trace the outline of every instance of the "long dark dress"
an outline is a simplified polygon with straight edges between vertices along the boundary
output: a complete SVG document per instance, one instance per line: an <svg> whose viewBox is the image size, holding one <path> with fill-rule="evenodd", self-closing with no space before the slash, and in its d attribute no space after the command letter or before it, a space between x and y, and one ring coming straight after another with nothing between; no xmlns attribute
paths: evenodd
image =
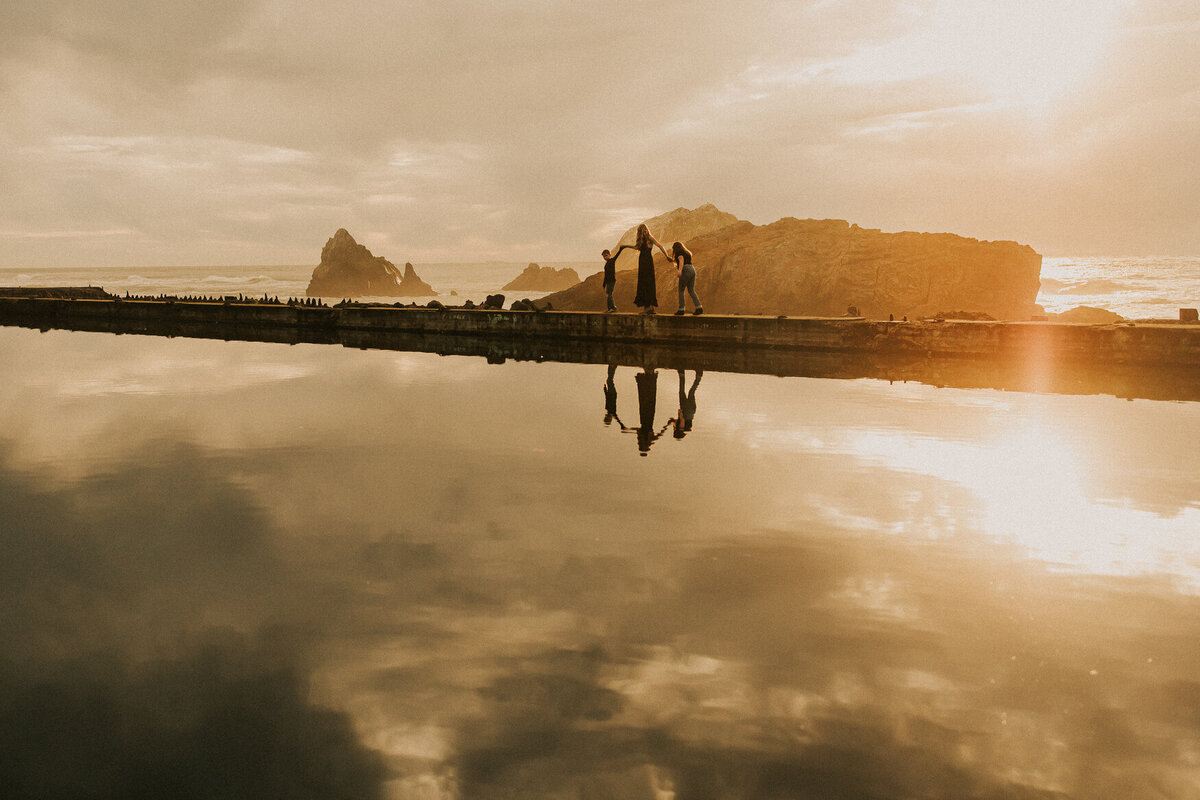
<svg viewBox="0 0 1200 800"><path fill-rule="evenodd" d="M638 447L641 454L646 454L657 437L653 430L656 406L658 373L655 371L635 373L635 380L638 392L640 425L637 430Z"/></svg>
<svg viewBox="0 0 1200 800"><path fill-rule="evenodd" d="M652 247L648 245L643 248L639 248L637 285L634 304L642 308L658 306Z"/></svg>

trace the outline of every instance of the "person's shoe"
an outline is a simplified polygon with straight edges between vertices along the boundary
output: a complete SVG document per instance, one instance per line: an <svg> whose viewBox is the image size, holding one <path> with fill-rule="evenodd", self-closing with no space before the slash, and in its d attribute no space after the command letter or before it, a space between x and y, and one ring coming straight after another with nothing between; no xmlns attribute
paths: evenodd
<svg viewBox="0 0 1200 800"><path fill-rule="evenodd" d="M652 315L656 313L654 307L648 307L641 313L644 315Z"/></svg>
<svg viewBox="0 0 1200 800"><path fill-rule="evenodd" d="M614 313L618 310L614 307L612 308L608 308L605 313Z"/></svg>
<svg viewBox="0 0 1200 800"><path fill-rule="evenodd" d="M681 308L675 312L675 315L683 315L686 313L684 309Z"/></svg>
<svg viewBox="0 0 1200 800"><path fill-rule="evenodd" d="M703 311L703 307L698 307L694 310L693 314L696 315L700 315L704 313Z"/></svg>

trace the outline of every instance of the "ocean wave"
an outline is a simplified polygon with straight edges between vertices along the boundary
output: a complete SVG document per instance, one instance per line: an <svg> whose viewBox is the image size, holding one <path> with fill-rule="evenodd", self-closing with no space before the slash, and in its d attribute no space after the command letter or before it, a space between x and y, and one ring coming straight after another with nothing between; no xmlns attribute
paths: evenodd
<svg viewBox="0 0 1200 800"><path fill-rule="evenodd" d="M1147 287L1141 284L1126 281L1103 278L1088 279L1080 284L1072 285L1059 289L1058 294L1087 295L1102 295L1143 290Z"/></svg>
<svg viewBox="0 0 1200 800"><path fill-rule="evenodd" d="M239 285L260 285L272 282L278 282L278 280L264 275L250 276L228 276L210 275L199 280L198 283L236 286Z"/></svg>

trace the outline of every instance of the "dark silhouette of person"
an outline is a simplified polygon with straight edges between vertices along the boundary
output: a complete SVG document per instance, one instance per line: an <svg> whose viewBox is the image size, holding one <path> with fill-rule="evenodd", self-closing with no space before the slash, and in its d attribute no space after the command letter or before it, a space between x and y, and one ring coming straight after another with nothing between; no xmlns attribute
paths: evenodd
<svg viewBox="0 0 1200 800"><path fill-rule="evenodd" d="M656 283L653 259L653 248L657 246L664 256L669 260L670 256L664 247L650 232L646 224L642 222L637 229L634 247L639 252L638 275L636 287L635 304L643 309L642 314L654 314L658 303L656 291Z"/></svg>
<svg viewBox="0 0 1200 800"><path fill-rule="evenodd" d="M658 440L672 424L674 420L668 420L664 426L656 432L654 428L654 419L656 407L658 373L653 369L644 367L642 372L635 375L635 379L638 391L639 409L639 426L633 429L625 428L624 431L636 433L640 456L647 456L650 449L654 442Z"/></svg>
<svg viewBox="0 0 1200 800"><path fill-rule="evenodd" d="M607 249L603 250L601 255L605 260L603 272L602 286L606 293L607 308L605 313L614 313L616 309L613 298L616 282L616 272L615 267L616 261L622 251L630 247L629 245L620 245L614 255Z"/></svg>
<svg viewBox="0 0 1200 800"><path fill-rule="evenodd" d="M673 421L674 425L673 438L681 439L692 430L693 420L696 408L695 392L703 374L702 370L697 370L689 390L685 394L685 373L684 369L677 369L678 377L679 410Z"/></svg>
<svg viewBox="0 0 1200 800"><path fill-rule="evenodd" d="M695 315L703 314L703 307L695 289L696 272L692 262L693 255L680 241L674 241L671 250L671 259L676 269L678 280L678 293L679 305L675 315L681 315L685 314L684 298L685 290L689 293L693 302Z"/></svg>
<svg viewBox="0 0 1200 800"><path fill-rule="evenodd" d="M620 419L617 413L617 392L614 381L614 377L617 364L613 363L608 365L607 381L604 387L605 405L605 411L604 424L608 427L614 419L623 431L627 428Z"/></svg>

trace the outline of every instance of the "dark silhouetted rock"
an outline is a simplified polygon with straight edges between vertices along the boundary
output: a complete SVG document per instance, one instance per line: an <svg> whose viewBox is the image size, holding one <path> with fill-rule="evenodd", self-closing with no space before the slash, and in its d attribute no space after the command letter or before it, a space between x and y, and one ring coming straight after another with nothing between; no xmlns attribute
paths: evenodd
<svg viewBox="0 0 1200 800"><path fill-rule="evenodd" d="M406 264L404 273L383 257L374 256L366 247L357 243L345 229L339 229L323 248L320 263L314 271L306 292L308 297L414 296L436 295L431 287L417 276L411 264Z"/></svg>
<svg viewBox="0 0 1200 800"><path fill-rule="evenodd" d="M513 302L510 310L519 311L523 310L527 311L542 312L552 310L552 304L546 303L539 306L536 302L528 298L524 298Z"/></svg>
<svg viewBox="0 0 1200 800"><path fill-rule="evenodd" d="M503 309L505 298L504 294L493 294L487 296L479 308L486 310L499 310Z"/></svg>
<svg viewBox="0 0 1200 800"><path fill-rule="evenodd" d="M418 277L412 264L406 262L404 271L400 286L400 296L433 296L438 294L432 289L431 285L425 282Z"/></svg>
<svg viewBox="0 0 1200 800"><path fill-rule="evenodd" d="M578 284L581 280L578 274L574 269L568 268L539 267L537 263L530 263L523 272L501 288L505 290L520 291L559 291Z"/></svg>
<svg viewBox="0 0 1200 800"><path fill-rule="evenodd" d="M984 312L958 311L940 311L932 315L936 318L951 320L984 321L994 321L995 318ZM1036 313L1042 313L1036 305L1033 310Z"/></svg>
<svg viewBox="0 0 1200 800"><path fill-rule="evenodd" d="M1088 306L1079 306L1060 313L1046 315L1048 319L1059 322L1090 323L1112 323L1125 321L1124 317L1106 309Z"/></svg>
<svg viewBox="0 0 1200 800"><path fill-rule="evenodd" d="M762 227L740 220L693 237L676 233L687 228L690 214L702 212L700 221L710 225L724 224L727 216L708 205L693 212L681 209L646 223L667 248L672 240L680 240L692 251L697 274L696 288L707 313L840 316L851 303L867 318L882 319L893 316L927 317L944 309L987 314L997 319L1029 319L1038 292L1041 256L1029 247L1013 242L987 242L944 233L885 233L836 220L800 220L788 217ZM557 308L567 310L603 309L606 302L599 271L577 286L547 296ZM631 307L636 286L636 252L622 252L614 297L618 307ZM660 301L672 304L677 283L674 267L659 254L655 264Z"/></svg>

